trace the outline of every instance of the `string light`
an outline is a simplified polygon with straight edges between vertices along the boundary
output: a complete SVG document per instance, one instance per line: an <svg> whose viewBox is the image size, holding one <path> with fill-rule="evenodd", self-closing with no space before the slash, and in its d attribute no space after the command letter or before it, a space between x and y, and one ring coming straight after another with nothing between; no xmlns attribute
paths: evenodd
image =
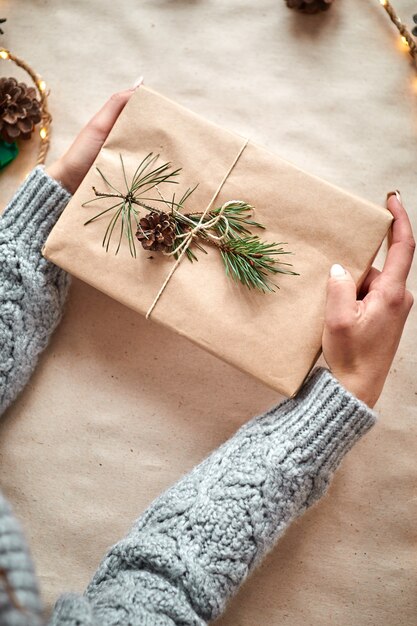
<svg viewBox="0 0 417 626"><path fill-rule="evenodd" d="M44 80L39 80L38 83L37 82L39 88L42 92L46 90L46 84Z"/></svg>
<svg viewBox="0 0 417 626"><path fill-rule="evenodd" d="M10 57L8 50L2 49L0 51L0 57L5 60L9 59Z"/></svg>
<svg viewBox="0 0 417 626"><path fill-rule="evenodd" d="M44 140L46 139L48 133L46 128L44 127L42 127L39 132L41 139Z"/></svg>
<svg viewBox="0 0 417 626"><path fill-rule="evenodd" d="M401 41L404 47L410 55L417 70L417 45L413 38L411 33L403 23L395 11L389 0L379 0L380 3L385 10L392 22L396 27L399 32Z"/></svg>

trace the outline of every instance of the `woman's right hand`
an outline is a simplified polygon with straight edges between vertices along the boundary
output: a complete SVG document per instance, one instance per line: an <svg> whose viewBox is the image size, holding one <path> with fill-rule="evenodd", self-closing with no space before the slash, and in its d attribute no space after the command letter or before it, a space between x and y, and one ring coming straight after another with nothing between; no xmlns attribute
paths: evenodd
<svg viewBox="0 0 417 626"><path fill-rule="evenodd" d="M372 267L362 286L359 301L355 284L350 274L339 265L332 266L328 284L324 331L322 341L323 353L332 373L346 389L370 406L374 406L380 395L398 346L405 323L413 303L413 296L406 288L406 281L412 262L415 247L415 243L409 218L401 202L400 194L397 192L388 196L387 206L393 215L392 234L391 242L382 272Z"/></svg>

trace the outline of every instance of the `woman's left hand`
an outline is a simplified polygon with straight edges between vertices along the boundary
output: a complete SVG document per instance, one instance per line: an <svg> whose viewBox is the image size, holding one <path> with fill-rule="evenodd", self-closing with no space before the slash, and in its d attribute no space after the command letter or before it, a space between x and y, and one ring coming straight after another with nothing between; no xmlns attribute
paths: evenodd
<svg viewBox="0 0 417 626"><path fill-rule="evenodd" d="M55 162L46 168L47 173L61 183L73 195L93 163L103 144L119 115L141 81L136 87L113 94L106 103L81 131L67 151Z"/></svg>

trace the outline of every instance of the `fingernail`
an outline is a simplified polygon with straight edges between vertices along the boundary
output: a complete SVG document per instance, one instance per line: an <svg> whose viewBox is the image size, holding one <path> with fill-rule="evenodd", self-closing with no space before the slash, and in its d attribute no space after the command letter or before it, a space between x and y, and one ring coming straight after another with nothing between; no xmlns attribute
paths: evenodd
<svg viewBox="0 0 417 626"><path fill-rule="evenodd" d="M144 78L143 76L139 76L141 77L137 78L133 85L133 89L137 89L143 82Z"/></svg>
<svg viewBox="0 0 417 626"><path fill-rule="evenodd" d="M331 267L330 272L330 276L333 277L340 277L345 275L346 273L345 269L339 264L333 264Z"/></svg>
<svg viewBox="0 0 417 626"><path fill-rule="evenodd" d="M402 204L402 200L401 195L399 190L394 190L396 191L392 191L387 194L387 201L392 196L396 196L397 199L400 204Z"/></svg>

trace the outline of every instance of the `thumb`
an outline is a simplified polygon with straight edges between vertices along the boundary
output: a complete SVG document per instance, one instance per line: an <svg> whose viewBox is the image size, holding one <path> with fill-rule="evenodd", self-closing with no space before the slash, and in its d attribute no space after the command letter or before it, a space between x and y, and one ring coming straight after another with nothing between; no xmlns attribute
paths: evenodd
<svg viewBox="0 0 417 626"><path fill-rule="evenodd" d="M333 326L340 327L348 326L351 322L356 312L357 308L356 296L357 292L355 283L350 273L344 269L341 265L336 264L331 267L327 287L326 318L326 322Z"/></svg>

